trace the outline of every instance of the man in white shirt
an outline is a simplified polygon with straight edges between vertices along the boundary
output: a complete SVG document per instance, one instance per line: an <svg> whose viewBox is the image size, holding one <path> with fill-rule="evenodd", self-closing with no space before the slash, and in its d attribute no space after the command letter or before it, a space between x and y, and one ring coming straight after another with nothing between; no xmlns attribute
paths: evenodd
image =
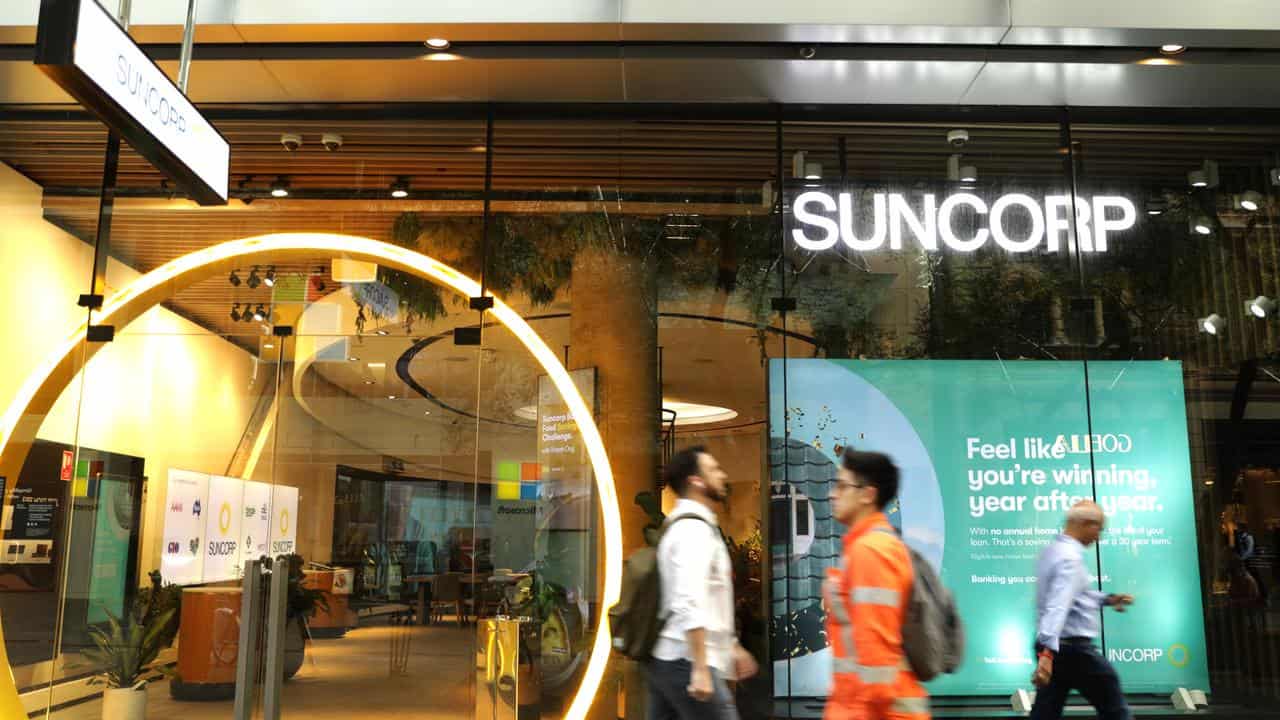
<svg viewBox="0 0 1280 720"><path fill-rule="evenodd" d="M753 658L738 644L735 631L732 565L718 526L715 509L727 499L726 475L714 457L698 446L675 453L664 470L664 481L679 497L666 522L657 553L661 585L661 605L664 624L651 654L649 666L649 720L737 720L738 713L727 681L748 679L759 670Z"/></svg>

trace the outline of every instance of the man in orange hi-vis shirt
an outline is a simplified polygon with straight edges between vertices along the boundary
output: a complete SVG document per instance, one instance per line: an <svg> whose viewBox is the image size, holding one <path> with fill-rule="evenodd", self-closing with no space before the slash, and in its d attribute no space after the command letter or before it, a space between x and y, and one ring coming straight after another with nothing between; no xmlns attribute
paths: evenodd
<svg viewBox="0 0 1280 720"><path fill-rule="evenodd" d="M886 455L847 450L830 497L835 519L850 528L843 539L842 567L829 569L824 586L828 638L833 654L833 686L824 713L825 720L926 720L930 717L927 692L907 664L902 642L902 629L913 584L913 572L909 553L882 511L898 494L899 470Z"/></svg>

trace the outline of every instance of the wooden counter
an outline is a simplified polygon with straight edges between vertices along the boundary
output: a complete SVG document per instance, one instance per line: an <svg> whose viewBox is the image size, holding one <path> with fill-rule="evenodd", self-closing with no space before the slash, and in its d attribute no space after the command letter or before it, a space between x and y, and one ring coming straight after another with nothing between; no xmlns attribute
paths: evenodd
<svg viewBox="0 0 1280 720"><path fill-rule="evenodd" d="M177 672L181 679L170 683L171 695L178 700L204 700L234 698L241 608L241 589L237 587L199 587L183 589L179 631Z"/></svg>

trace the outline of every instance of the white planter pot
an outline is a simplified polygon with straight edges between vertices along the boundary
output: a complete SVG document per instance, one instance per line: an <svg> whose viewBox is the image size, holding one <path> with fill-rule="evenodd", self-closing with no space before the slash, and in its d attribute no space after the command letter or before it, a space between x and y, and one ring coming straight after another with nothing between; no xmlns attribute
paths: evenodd
<svg viewBox="0 0 1280 720"><path fill-rule="evenodd" d="M104 690L102 720L146 720L147 693L145 689L115 688Z"/></svg>

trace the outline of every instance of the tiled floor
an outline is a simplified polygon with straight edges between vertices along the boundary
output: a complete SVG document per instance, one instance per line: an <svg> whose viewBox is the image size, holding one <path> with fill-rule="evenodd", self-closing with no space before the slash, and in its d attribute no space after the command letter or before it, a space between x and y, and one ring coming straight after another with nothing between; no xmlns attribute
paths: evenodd
<svg viewBox="0 0 1280 720"><path fill-rule="evenodd" d="M459 628L452 624L423 627L408 627L386 624L355 629L342 639L315 640L309 649L306 663L296 677L285 684L281 717L288 720L322 720L359 717L374 720L430 720L436 718L454 720L471 716L474 675L474 627ZM150 684L147 720L228 720L232 717L233 701L207 703L179 702L170 698L167 681ZM100 699L51 713L52 720L100 720L102 713ZM404 660L402 671L392 667L396 656Z"/></svg>

